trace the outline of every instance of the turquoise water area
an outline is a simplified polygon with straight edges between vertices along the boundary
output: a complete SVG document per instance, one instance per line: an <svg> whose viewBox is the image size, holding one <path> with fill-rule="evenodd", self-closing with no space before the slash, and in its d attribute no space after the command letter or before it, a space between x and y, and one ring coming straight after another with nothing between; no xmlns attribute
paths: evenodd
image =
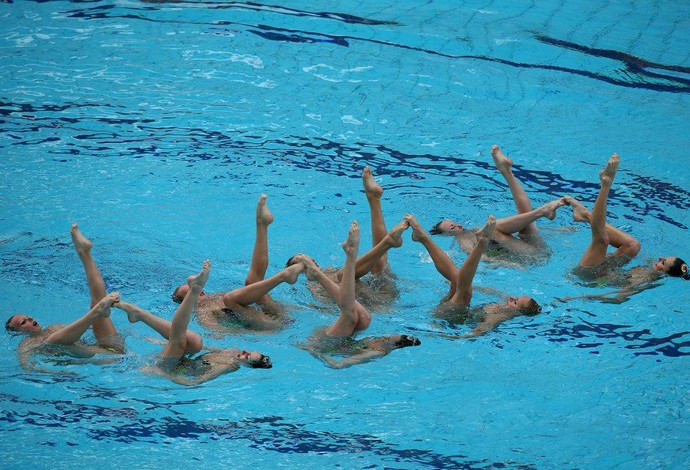
<svg viewBox="0 0 690 470"><path fill-rule="evenodd" d="M690 21L685 1L498 2L492 1L288 2L281 5L248 2L30 1L0 2L0 311L29 313L45 325L68 322L88 310L88 289L68 234L73 221L94 241L93 253L110 290L164 318L172 318L171 291L209 257L214 264L207 290L224 291L244 283L254 239L254 213L258 194L267 193L276 221L270 226L270 274L278 271L295 251L307 252L324 266L344 263L340 245L353 218L362 224L362 249L371 245L369 213L360 178L363 166L370 166L384 190L383 208L389 228L411 212L428 228L445 216L471 227L515 211L506 185L492 164L490 146L498 143L515 162L514 170L535 206L570 193L591 208L599 188L598 173L614 151L622 158L608 204L608 220L642 241L642 251L632 265L645 265L658 256L690 257L687 245L690 172L685 154L690 142ZM388 254L401 294L389 307L372 311L371 336L400 333L418 336L423 344L350 369L332 370L298 347L315 329L336 319L336 309L315 303L303 281L276 289L274 297L289 305L294 322L277 334L219 334L191 321L208 346L253 348L271 355L273 370L240 370L197 387L184 387L140 371L160 349L144 324L130 324L119 310L112 315L127 344L127 355L112 364L44 361L55 375L21 370L17 360L18 338L5 335L0 347L0 450L5 468L177 468L191 464L208 468L686 468L690 466L689 328L687 319L690 283L671 278L621 304L556 298L609 291L606 287L583 287L570 276L590 238L588 226L574 222L568 207L539 225L554 255L546 262L527 269L481 264L474 283L513 295L531 295L545 307L541 315L515 319L473 342L456 338L472 327L453 327L433 319L432 312L448 288L424 250L405 233L403 246ZM436 240L459 265L466 257L449 237ZM477 291L474 304L496 301L497 297Z"/></svg>

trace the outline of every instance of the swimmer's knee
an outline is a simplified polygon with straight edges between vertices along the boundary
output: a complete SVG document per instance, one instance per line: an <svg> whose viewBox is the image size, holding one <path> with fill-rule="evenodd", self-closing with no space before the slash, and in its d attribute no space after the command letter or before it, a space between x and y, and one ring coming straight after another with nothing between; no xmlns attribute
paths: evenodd
<svg viewBox="0 0 690 470"><path fill-rule="evenodd" d="M225 307L230 309L234 308L238 308L239 306L235 299L234 291L231 291L223 295L223 302Z"/></svg>
<svg viewBox="0 0 690 470"><path fill-rule="evenodd" d="M641 245L639 241L637 240L633 240L625 244L624 248L625 254L631 257L635 257L639 253L641 249Z"/></svg>
<svg viewBox="0 0 690 470"><path fill-rule="evenodd" d="M609 236L605 235L603 236L593 237L592 240L591 245L594 249L603 250L605 251L609 246L610 242Z"/></svg>
<svg viewBox="0 0 690 470"><path fill-rule="evenodd" d="M192 332L188 331L186 337L185 353L190 354L195 354L199 352L203 349L203 340L199 334Z"/></svg>
<svg viewBox="0 0 690 470"><path fill-rule="evenodd" d="M364 330L368 328L370 324L371 320L371 316L367 309L362 306L358 304L356 308L357 316L357 330Z"/></svg>
<svg viewBox="0 0 690 470"><path fill-rule="evenodd" d="M245 281L244 285L247 286L255 283L260 281L264 279L264 276L252 271L250 271L245 279Z"/></svg>

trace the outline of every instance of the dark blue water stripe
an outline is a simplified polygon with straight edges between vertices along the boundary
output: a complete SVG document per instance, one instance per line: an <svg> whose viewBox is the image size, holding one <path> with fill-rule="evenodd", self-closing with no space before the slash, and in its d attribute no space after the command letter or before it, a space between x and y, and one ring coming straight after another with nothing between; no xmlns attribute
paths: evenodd
<svg viewBox="0 0 690 470"><path fill-rule="evenodd" d="M214 419L214 424L199 423L189 420L180 413L173 417L154 418L142 415L135 408L98 406L76 402L33 399L29 402L11 394L0 394L0 400L3 404L0 419L4 429L14 429L19 425L43 428L66 428L79 430L94 441L113 442L129 444L140 442L155 444L171 439L201 441L247 441L250 447L282 454L350 454L366 463L368 458L384 459L393 463L441 469L487 469L510 468L524 470L536 469L535 465L512 462L493 462L487 459L475 460L463 454L449 455L422 449L400 449L396 445L367 434L310 430L315 426L290 422L279 416L267 416L245 419L235 422L222 418ZM59 434L51 434L43 441L37 437L36 444L53 446L58 444ZM159 410L164 407L171 410L179 408L180 403L168 404L151 404L152 408ZM69 445L78 446L82 444L70 442Z"/></svg>
<svg viewBox="0 0 690 470"><path fill-rule="evenodd" d="M228 21L216 21L209 23L176 20L170 21L147 18L140 13L130 14L109 14L115 5L102 5L95 8L66 11L69 16L82 19L122 18L156 22L163 22L214 26L235 25L250 28L249 32L260 35L266 39L290 42L325 42L348 47L351 41L361 41L414 51L457 60L476 60L497 63L514 68L547 70L580 76L622 87L644 89L660 92L683 93L690 93L690 79L668 74L656 73L646 69L652 68L684 73L688 73L688 67L656 63L619 51L593 48L557 39L534 33L533 36L538 42L619 62L624 70L628 72L625 79L574 68L545 64L534 64L478 55L457 55L393 42L353 36L332 35L316 32L276 27L259 24L253 25ZM334 13L320 13L300 11L301 16L318 16L330 19L337 18L345 22L345 15ZM381 22L360 18L356 22L353 16L349 22L373 25L390 25L395 23L389 22ZM276 13L283 14L282 10L271 10ZM237 3L237 7L250 4Z"/></svg>

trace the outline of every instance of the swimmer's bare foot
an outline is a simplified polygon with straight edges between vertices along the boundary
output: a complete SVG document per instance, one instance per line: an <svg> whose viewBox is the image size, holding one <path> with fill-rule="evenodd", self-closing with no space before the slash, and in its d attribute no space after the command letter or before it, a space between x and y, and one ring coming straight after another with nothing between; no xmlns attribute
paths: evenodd
<svg viewBox="0 0 690 470"><path fill-rule="evenodd" d="M365 193L368 198L381 198L383 193L383 189L375 180L371 170L369 167L365 167L362 173L362 176Z"/></svg>
<svg viewBox="0 0 690 470"><path fill-rule="evenodd" d="M187 283L189 286L191 291L201 292L209 278L211 265L209 260L205 260L202 266L201 270L198 274L187 277Z"/></svg>
<svg viewBox="0 0 690 470"><path fill-rule="evenodd" d="M110 308L115 304L117 304L120 300L120 292L114 292L109 294L104 297L93 307L93 311L100 317L109 317L111 312L110 313Z"/></svg>
<svg viewBox="0 0 690 470"><path fill-rule="evenodd" d="M494 216L490 215L487 220L486 224L481 230L476 233L477 241L484 241L488 242L491 238L496 224L496 220Z"/></svg>
<svg viewBox="0 0 690 470"><path fill-rule="evenodd" d="M274 221L274 217L271 212L267 205L267 199L268 195L264 194L261 194L258 201L256 212L256 220L258 224L262 224L266 226L270 225Z"/></svg>
<svg viewBox="0 0 690 470"><path fill-rule="evenodd" d="M416 218L416 217L410 214L406 214L403 219L408 222L409 226L413 229L412 236L413 241L421 242L424 239L428 237L427 233L419 223Z"/></svg>
<svg viewBox="0 0 690 470"><path fill-rule="evenodd" d="M296 263L284 269L282 272L284 276L284 281L290 284L294 284L297 282L299 274L300 274L306 271L306 266L302 263Z"/></svg>
<svg viewBox="0 0 690 470"><path fill-rule="evenodd" d="M343 249L348 256L354 255L356 257L358 252L360 236L360 228L357 221L354 219L349 230L347 240L341 244Z"/></svg>
<svg viewBox="0 0 690 470"><path fill-rule="evenodd" d="M492 145L491 151L492 157L497 168L501 174L511 173L512 169L513 161L504 154L501 149L498 145Z"/></svg>
<svg viewBox="0 0 690 470"><path fill-rule="evenodd" d="M403 220L394 227L389 231L385 238L391 247L398 247L402 246L403 242L402 237L402 233L410 227L408 220Z"/></svg>
<svg viewBox="0 0 690 470"><path fill-rule="evenodd" d="M566 196L563 198L567 204L572 207L573 211L573 219L578 222L589 222L591 215L590 211L586 209L586 207L574 198L570 196Z"/></svg>
<svg viewBox="0 0 690 470"><path fill-rule="evenodd" d="M620 162L620 158L618 154L614 153L610 158L606 166L600 173L600 179L603 186L612 184L618 168Z"/></svg>
<svg viewBox="0 0 690 470"><path fill-rule="evenodd" d="M563 206L567 204L565 197L563 197L545 204L539 208L541 209L544 218L545 217L549 219L549 220L553 220L556 216L556 212L558 208Z"/></svg>
<svg viewBox="0 0 690 470"><path fill-rule="evenodd" d="M70 231L73 243L76 250L79 254L85 254L89 253L92 247L92 242L85 237L80 231L76 223L72 225L71 230Z"/></svg>
<svg viewBox="0 0 690 470"><path fill-rule="evenodd" d="M117 308L126 312L128 317L128 321L131 323L135 323L140 321L139 315L137 314L139 310L137 307L132 304L122 301L120 301L114 305Z"/></svg>
<svg viewBox="0 0 690 470"><path fill-rule="evenodd" d="M296 263L303 265L306 270L307 279L311 281L316 280L316 273L319 269L317 264L312 258L307 255L301 253L294 256L293 259Z"/></svg>

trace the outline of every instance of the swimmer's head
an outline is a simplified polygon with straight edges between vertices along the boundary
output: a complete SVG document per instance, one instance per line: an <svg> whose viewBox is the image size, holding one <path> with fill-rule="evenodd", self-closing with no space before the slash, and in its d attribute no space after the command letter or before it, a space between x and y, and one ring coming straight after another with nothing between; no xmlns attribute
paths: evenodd
<svg viewBox="0 0 690 470"><path fill-rule="evenodd" d="M687 263L685 263L681 258L670 256L668 257L660 257L653 266L654 271L662 272L673 277L679 277L685 280L690 280L690 271Z"/></svg>
<svg viewBox="0 0 690 470"><path fill-rule="evenodd" d="M26 315L22 314L15 314L8 319L5 326L6 330L11 333L24 333L31 334L36 333L42 331L41 326L32 318Z"/></svg>
<svg viewBox="0 0 690 470"><path fill-rule="evenodd" d="M510 297L506 303L511 308L519 310L522 314L530 316L534 316L541 312L542 307L533 299L527 296L522 296L518 297Z"/></svg>
<svg viewBox="0 0 690 470"><path fill-rule="evenodd" d="M405 335L400 335L395 342L395 347L400 348L413 346L417 346L421 345L421 341L417 338L413 336Z"/></svg>
<svg viewBox="0 0 690 470"><path fill-rule="evenodd" d="M182 284L175 289L172 295L172 300L177 303L181 303L189 291L189 284ZM198 297L202 297L206 296L206 293L202 290Z"/></svg>
<svg viewBox="0 0 690 470"><path fill-rule="evenodd" d="M432 235L438 235L436 234L445 235L452 235L460 233L464 230L463 226L452 221L445 219L447 220L442 220L432 227L428 232Z"/></svg>
<svg viewBox="0 0 690 470"><path fill-rule="evenodd" d="M251 368L263 368L267 369L272 368L272 364L269 356L267 356L255 351L250 352L243 350L238 353L237 358L243 363L247 366Z"/></svg>
<svg viewBox="0 0 690 470"><path fill-rule="evenodd" d="M296 264L300 262L300 257L302 257L307 256L301 253L299 253L289 258L285 265L286 268ZM313 263L318 267L319 266L313 258L310 258Z"/></svg>

